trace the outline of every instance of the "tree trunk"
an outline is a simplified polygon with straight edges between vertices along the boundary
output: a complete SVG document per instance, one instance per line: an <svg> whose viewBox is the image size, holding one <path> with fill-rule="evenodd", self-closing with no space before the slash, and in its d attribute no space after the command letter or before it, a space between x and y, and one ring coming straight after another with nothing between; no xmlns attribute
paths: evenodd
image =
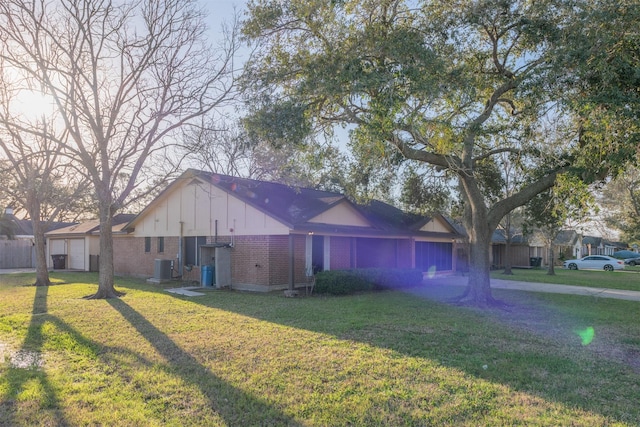
<svg viewBox="0 0 640 427"><path fill-rule="evenodd" d="M103 299L116 298L125 294L116 290L114 286L113 242L112 227L113 213L110 202L101 200L99 204L100 218L100 245L99 268L99 282L98 291L93 295L87 297L87 299Z"/></svg>
<svg viewBox="0 0 640 427"><path fill-rule="evenodd" d="M30 217L31 216L33 227L35 248L36 262L36 279L35 286L48 286L51 284L47 267L46 253L46 249L43 223L40 221L39 214L29 212Z"/></svg>
<svg viewBox="0 0 640 427"><path fill-rule="evenodd" d="M491 237L498 224L499 219L492 224L489 220L483 196L473 178L460 176L461 193L465 202L465 207L463 213L463 224L468 236L469 254L469 275L467 287L464 293L460 298L461 303L470 304L481 307L487 307L496 303L491 293L490 280L490 249Z"/></svg>
<svg viewBox="0 0 640 427"><path fill-rule="evenodd" d="M555 275L554 262L554 252L553 245L552 243L549 247L549 253L548 251L549 257L549 264L547 272L547 275Z"/></svg>
<svg viewBox="0 0 640 427"><path fill-rule="evenodd" d="M503 275L513 275L511 261L511 255L510 257L511 249L511 240L510 231L507 231L507 233L505 245L505 259Z"/></svg>
<svg viewBox="0 0 640 427"><path fill-rule="evenodd" d="M482 230L476 229L469 232L469 249L470 253L469 262L469 275L467 287L464 293L460 299L461 303L469 303L481 307L494 305L498 302L492 296L490 284L490 237L492 232L487 225Z"/></svg>
<svg viewBox="0 0 640 427"><path fill-rule="evenodd" d="M36 261L36 277L35 286L48 286L51 284L46 263L46 246L44 225L41 220L41 205L38 196L38 194L33 191L29 191L27 195L26 204L26 208L32 222L34 238Z"/></svg>
<svg viewBox="0 0 640 427"><path fill-rule="evenodd" d="M513 275L512 269L511 258L510 254L511 254L512 235L511 218L511 213L508 213L505 217L504 225L505 233L505 253L504 268L503 275Z"/></svg>

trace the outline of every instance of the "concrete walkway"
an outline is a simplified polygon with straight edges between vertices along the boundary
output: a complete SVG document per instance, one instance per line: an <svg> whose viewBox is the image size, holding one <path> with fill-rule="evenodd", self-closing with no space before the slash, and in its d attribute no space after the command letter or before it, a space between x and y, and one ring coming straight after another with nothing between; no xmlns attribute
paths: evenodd
<svg viewBox="0 0 640 427"><path fill-rule="evenodd" d="M595 297L619 299L635 301L640 301L640 291L609 289L556 284L551 284L531 282L524 282L511 280L495 279L491 278L491 289L502 289L535 292L554 293L576 295L582 295ZM466 286L467 282L467 277L459 276L448 276L424 280L426 284L445 286Z"/></svg>

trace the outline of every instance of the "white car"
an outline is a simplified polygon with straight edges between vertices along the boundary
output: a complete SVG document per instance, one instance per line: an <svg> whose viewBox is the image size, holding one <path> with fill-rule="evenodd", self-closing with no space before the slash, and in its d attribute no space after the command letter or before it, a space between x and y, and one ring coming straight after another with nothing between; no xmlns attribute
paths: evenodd
<svg viewBox="0 0 640 427"><path fill-rule="evenodd" d="M609 256L601 255L589 255L591 256L586 256L580 259L568 260L563 262L563 267L571 270L586 269L593 269L609 271L624 269L624 261Z"/></svg>

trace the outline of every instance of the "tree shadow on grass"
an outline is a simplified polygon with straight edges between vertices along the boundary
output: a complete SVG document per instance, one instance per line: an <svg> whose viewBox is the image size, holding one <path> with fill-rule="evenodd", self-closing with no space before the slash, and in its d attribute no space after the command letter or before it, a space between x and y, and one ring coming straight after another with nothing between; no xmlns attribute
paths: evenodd
<svg viewBox="0 0 640 427"><path fill-rule="evenodd" d="M549 402L556 402L592 413L598 413L615 421L631 423L640 421L640 411L630 403L611 405L604 404L594 405L594 401L605 402L620 395L620 390L626 390L627 396L640 395L639 374L629 372L623 364L581 344L579 338L571 328L571 323L581 319L564 319L566 324L560 325L552 323L562 317L544 317L551 312L545 310L544 301L522 301L519 296L512 300L513 292L499 293L514 310L524 309L535 303L542 311L536 314L539 324L534 328L525 320L509 322L509 313L453 306L418 295L408 295L397 292L367 294L351 297L320 297L295 299L266 295L219 293L197 298L175 297L209 307L232 312L257 319L392 350L405 355L435 361L444 366L454 368L480 379L507 386L514 390L537 396ZM523 315L514 311L512 317ZM545 375L558 375L552 379ZM553 328L564 328L559 332Z"/></svg>
<svg viewBox="0 0 640 427"><path fill-rule="evenodd" d="M300 424L268 403L231 385L214 375L190 354L183 350L165 334L143 316L122 300L111 299L107 302L124 317L171 365L171 370L186 382L195 385L207 399L212 410L222 417L228 425L269 425L296 426Z"/></svg>
<svg viewBox="0 0 640 427"><path fill-rule="evenodd" d="M104 346L87 338L76 329L59 318L47 313L47 295L50 287L36 287L32 315L25 339L18 352L13 353L16 366L10 364L3 368L2 383L5 390L0 400L0 425L69 425L73 423L65 417L65 407L60 398L60 386L46 372L46 365L42 366L46 340L60 340L66 351L78 354L91 365L97 365L97 375L107 373L125 384L133 381L137 371L136 366L144 366L148 369L158 369L170 376L178 376L186 383L195 385L206 399L210 408L229 425L280 425L297 426L297 422L266 402L244 392L215 376L198 362L194 357L184 351L145 318L121 300L108 301L169 363L162 366L143 357L127 348ZM80 369L69 373L80 378L87 374ZM96 387L110 387L102 378ZM44 331L45 323L54 326L54 330ZM131 363L131 369L127 369L125 363ZM100 411L98 406L88 411ZM142 393L156 393L151 389ZM80 420L85 415L79 414Z"/></svg>
<svg viewBox="0 0 640 427"><path fill-rule="evenodd" d="M48 320L47 305L48 286L38 286L36 288L31 319L27 330L27 334L20 349L11 355L10 365L3 376L7 391L0 404L0 424L5 425L33 425L37 424L50 425L68 425L61 407L57 392L42 367L43 361L43 346L44 342L43 325ZM39 389L42 397L36 405L31 402L21 401L20 394L24 392L28 392L27 388L32 390Z"/></svg>

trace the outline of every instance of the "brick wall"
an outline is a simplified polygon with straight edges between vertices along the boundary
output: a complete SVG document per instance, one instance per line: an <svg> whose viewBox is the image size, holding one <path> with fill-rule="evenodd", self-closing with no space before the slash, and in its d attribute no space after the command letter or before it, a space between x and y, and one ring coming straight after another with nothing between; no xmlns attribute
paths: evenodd
<svg viewBox="0 0 640 427"><path fill-rule="evenodd" d="M234 284L252 284L266 286L287 286L289 281L289 267L290 263L289 246L289 235L273 235L271 236L240 236L235 239L235 244L232 250L232 280ZM294 282L300 283L305 281L305 235L300 235L294 236Z"/></svg>
<svg viewBox="0 0 640 427"><path fill-rule="evenodd" d="M113 242L114 250L114 268L115 274L119 275L139 277L154 277L155 259L170 259L177 262L178 246L179 237L164 237L164 251L158 254L158 241L157 237L152 237L150 251L145 253L145 237L119 236L114 236Z"/></svg>
<svg viewBox="0 0 640 427"><path fill-rule="evenodd" d="M269 257L270 236L236 236L231 254L232 262L232 284L269 285L269 280L271 267Z"/></svg>
<svg viewBox="0 0 640 427"><path fill-rule="evenodd" d="M232 285L247 285L269 287L287 287L289 280L289 235L274 235L272 236L235 236L234 246L231 250L231 273ZM157 253L157 238L152 236L150 252L145 252L145 238L127 237L114 237L114 266L116 274L140 277L154 277L155 259L171 259L175 261L177 271L178 237L164 237L164 253ZM397 262L401 267L411 267L413 260L413 247L411 239L399 241L378 239L360 239L358 243L358 267L372 266L395 267ZM353 268L355 263L352 257L356 252L356 240L352 238L332 236L330 240L330 251L331 255L330 268L334 270ZM305 260L306 235L294 235L294 283L301 284L306 281ZM183 270L183 280L200 282L200 267L194 266L191 271ZM229 237L219 237L217 243L230 243ZM210 236L206 243L214 243ZM399 251L396 256L396 243Z"/></svg>
<svg viewBox="0 0 640 427"><path fill-rule="evenodd" d="M268 262L269 266L268 275L268 280L271 285L287 285L289 278L289 236L269 236L268 252Z"/></svg>

